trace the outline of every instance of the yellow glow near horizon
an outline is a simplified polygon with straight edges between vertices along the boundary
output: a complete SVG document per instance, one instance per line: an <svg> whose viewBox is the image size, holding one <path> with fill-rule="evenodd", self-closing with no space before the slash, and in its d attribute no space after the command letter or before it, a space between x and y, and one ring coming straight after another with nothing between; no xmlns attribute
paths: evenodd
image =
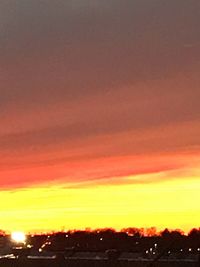
<svg viewBox="0 0 200 267"><path fill-rule="evenodd" d="M15 231L17 232L12 232L11 234L11 238L14 242L19 243L24 243L26 239L26 236L24 232Z"/></svg>
<svg viewBox="0 0 200 267"><path fill-rule="evenodd" d="M27 232L32 231L72 229L82 229L86 227L96 228L105 227L112 227L118 229L129 226L142 227L149 227L154 226L160 229L167 228L180 228L186 231L193 227L198 227L200 224L200 186L199 179L190 177L182 179L173 179L162 182L162 175L158 174L159 182L137 184L111 185L97 185L93 187L68 188L56 186L39 188L30 188L25 190L11 191L13 192L5 191L0 192L0 198L5 200L0 203L1 217L1 228L10 231L19 228ZM150 178L150 175L145 175L146 178ZM127 178L131 180L132 176Z"/></svg>

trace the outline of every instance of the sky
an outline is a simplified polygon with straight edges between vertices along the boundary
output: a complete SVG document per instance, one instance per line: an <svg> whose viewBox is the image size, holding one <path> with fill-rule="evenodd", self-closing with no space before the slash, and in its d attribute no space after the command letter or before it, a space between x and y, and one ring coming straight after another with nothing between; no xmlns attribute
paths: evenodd
<svg viewBox="0 0 200 267"><path fill-rule="evenodd" d="M129 226L144 227L155 226L159 229L168 228L180 228L187 231L191 228L200 226L199 190L200 186L200 60L200 0L83 0L0 0L0 197L0 228L10 231L16 230L33 231L85 228L112 227L118 229Z"/></svg>

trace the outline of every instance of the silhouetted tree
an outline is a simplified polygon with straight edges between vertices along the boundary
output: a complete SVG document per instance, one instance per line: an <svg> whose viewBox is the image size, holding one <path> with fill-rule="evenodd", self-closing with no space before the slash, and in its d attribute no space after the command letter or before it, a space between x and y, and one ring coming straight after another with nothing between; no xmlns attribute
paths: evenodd
<svg viewBox="0 0 200 267"><path fill-rule="evenodd" d="M129 228L124 228L120 231L126 233L131 236L138 237L138 238L144 236L144 228L139 228L131 227L127 227Z"/></svg>
<svg viewBox="0 0 200 267"><path fill-rule="evenodd" d="M191 230L188 235L190 238L195 239L200 239L200 228L196 229L198 228L195 228L191 229Z"/></svg>
<svg viewBox="0 0 200 267"><path fill-rule="evenodd" d="M169 238L170 236L170 230L169 232L168 228L165 228L164 230L160 232L161 237L165 238Z"/></svg>

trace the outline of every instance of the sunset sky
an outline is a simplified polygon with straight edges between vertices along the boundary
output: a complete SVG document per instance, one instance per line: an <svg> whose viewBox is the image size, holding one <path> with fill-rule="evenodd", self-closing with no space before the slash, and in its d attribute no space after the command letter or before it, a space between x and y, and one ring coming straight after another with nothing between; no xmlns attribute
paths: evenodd
<svg viewBox="0 0 200 267"><path fill-rule="evenodd" d="M17 230L30 231L111 227L118 229L129 226L142 227L155 226L159 229L168 228L180 228L187 232L191 227L200 227L200 29L200 0L18 0L0 0L0 219L0 228L9 231Z"/></svg>

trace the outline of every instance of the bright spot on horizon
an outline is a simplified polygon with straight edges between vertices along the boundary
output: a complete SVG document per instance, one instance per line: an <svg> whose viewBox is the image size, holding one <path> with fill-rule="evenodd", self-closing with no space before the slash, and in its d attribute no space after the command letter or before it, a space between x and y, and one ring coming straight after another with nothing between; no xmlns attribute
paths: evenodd
<svg viewBox="0 0 200 267"><path fill-rule="evenodd" d="M11 234L11 238L14 242L18 243L22 243L25 242L26 238L26 236L24 232L18 232L20 231L16 232L12 232Z"/></svg>

